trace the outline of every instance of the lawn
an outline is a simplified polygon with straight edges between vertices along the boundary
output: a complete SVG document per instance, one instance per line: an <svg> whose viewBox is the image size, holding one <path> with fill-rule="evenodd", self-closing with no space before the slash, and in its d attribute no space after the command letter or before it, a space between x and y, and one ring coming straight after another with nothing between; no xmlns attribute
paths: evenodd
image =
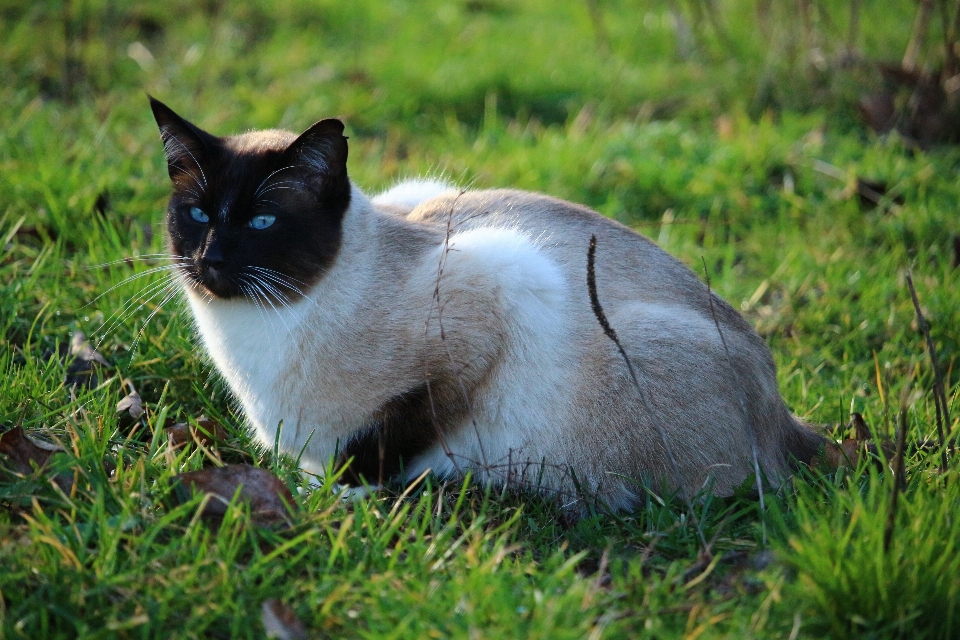
<svg viewBox="0 0 960 640"><path fill-rule="evenodd" d="M960 350L960 151L947 145L922 150L896 133L878 136L860 124L855 103L871 73L804 61L808 36L828 61L840 56L833 44L850 32L844 2L822 1L810 36L777 5L766 23L757 18L764 2L718 0L720 23L690 10L699 3L522 0L249 2L63 0L58 3L0 4L0 433L22 426L31 437L64 447L43 470L0 473L0 638L259 638L265 635L263 603L273 601L300 620L306 637L635 638L950 638L960 636L960 461L939 445L934 369L907 284L911 278L934 344L950 415L945 432L960 431L960 376L954 370ZM254 443L238 410L200 350L183 300L166 296L162 217L170 184L147 92L215 134L274 127L302 130L323 117L343 117L349 137L352 181L374 193L407 176L441 175L466 186L532 189L584 204L635 228L687 263L756 327L774 353L782 393L794 412L839 440L854 438L853 414L861 415L876 442L888 441L903 424L907 443L901 492L884 451L804 471L776 492L720 499L701 493L690 514L682 501L655 495L636 513L609 513L599 508L575 522L543 498L432 478L346 501L328 483L312 488L290 460ZM249 464L275 473L293 494L295 512L280 522L265 523L240 500L218 522L202 516L205 502L178 489L173 476L226 463ZM917 3L862 0L855 46L867 60L900 59ZM174 423L196 424L203 415L223 427L220 437L177 445L164 429ZM83 373L70 355L71 337L82 331L106 362ZM116 409L133 388L145 404L140 417Z"/></svg>

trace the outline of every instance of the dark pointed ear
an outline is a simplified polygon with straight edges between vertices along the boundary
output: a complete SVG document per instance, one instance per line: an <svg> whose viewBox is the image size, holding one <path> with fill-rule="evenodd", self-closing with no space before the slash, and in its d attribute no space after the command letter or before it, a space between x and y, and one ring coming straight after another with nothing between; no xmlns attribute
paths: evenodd
<svg viewBox="0 0 960 640"><path fill-rule="evenodd" d="M346 165L348 153L347 138L343 136L344 126L340 119L323 119L311 126L292 143L285 152L293 163L305 167L326 180L346 177Z"/></svg>
<svg viewBox="0 0 960 640"><path fill-rule="evenodd" d="M196 175L198 171L202 176L201 163L204 157L216 143L218 139L185 120L164 104L148 95L154 116L160 131L168 164L168 171L172 180L183 173Z"/></svg>

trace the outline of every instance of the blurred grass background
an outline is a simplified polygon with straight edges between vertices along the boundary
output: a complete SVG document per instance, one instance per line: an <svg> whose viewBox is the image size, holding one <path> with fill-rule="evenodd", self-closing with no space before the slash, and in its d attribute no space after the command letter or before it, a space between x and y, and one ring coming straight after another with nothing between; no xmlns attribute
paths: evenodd
<svg viewBox="0 0 960 640"><path fill-rule="evenodd" d="M82 0L36 3L0 2L0 421L73 444L72 467L85 479L71 499L50 495L41 478L0 485L0 637L261 637L258 603L271 596L290 602L316 634L363 637L522 637L955 637L958 594L957 482L942 484L935 454L914 452L893 551L881 550L891 476L866 465L850 472L811 474L773 496L762 518L753 498L701 502L700 515L721 564L704 566L682 506L668 501L622 517L599 515L571 527L535 497L490 498L435 486L399 503L389 494L346 507L328 492L305 493L293 532L257 532L240 517L215 533L163 501L169 475L205 464L201 451L172 452L157 438L131 446L113 409L124 378L136 385L148 407L147 428L162 435L163 420L213 416L233 434L222 456L278 469L295 485L294 469L251 444L233 405L196 348L189 320L176 303L159 307L142 289L160 280L150 275L97 296L154 263L122 262L163 250L161 218L169 190L162 150L144 94L154 95L203 128L222 135L271 126L302 130L321 117L342 116L350 136L350 173L359 186L375 192L404 177L441 173L468 186L528 188L580 202L640 230L702 274L755 325L774 351L784 396L797 413L845 438L851 412L861 413L879 436L890 436L896 410L906 406L911 442L935 436L932 373L903 277L911 269L934 336L956 424L960 309L960 154L950 145L922 148L904 134L874 134L862 121L862 97L887 90L901 109L914 97L885 76L879 63L899 65L912 41L922 69L943 68L954 5L938 3L923 40L914 37L919 4L905 0L672 0L527 0L218 2ZM77 329L88 333L114 365L95 389L64 390L64 347ZM128 471L111 480L98 465L106 455ZM457 547L439 563L431 537ZM776 561L763 553L762 524L769 527ZM393 556L394 533L416 531Z"/></svg>

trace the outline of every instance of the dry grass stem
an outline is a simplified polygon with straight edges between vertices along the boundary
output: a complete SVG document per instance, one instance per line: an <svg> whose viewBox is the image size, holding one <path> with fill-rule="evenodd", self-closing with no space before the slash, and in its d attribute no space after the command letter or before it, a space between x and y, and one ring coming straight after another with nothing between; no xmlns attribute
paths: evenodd
<svg viewBox="0 0 960 640"><path fill-rule="evenodd" d="M709 308L723 347L733 385L737 391L737 395L750 445L753 465L759 498L761 519L762 539L763 546L767 547L767 530L765 514L766 512L761 469L759 463L757 448L757 438L747 408L742 386L737 378L731 355L714 308L713 297L708 269L704 257L700 256L703 264L707 288Z"/></svg>
<svg viewBox="0 0 960 640"><path fill-rule="evenodd" d="M639 394L642 404L651 418L664 446L668 459L673 480L686 505L690 518L696 529L705 553L709 554L709 547L685 486L666 431L648 399L645 391L638 379L632 364L613 328L606 317L598 297L595 272L595 256L597 243L596 236L592 235L589 243L587 267L587 284L593 312L607 337L613 341L617 348L628 369L630 376Z"/></svg>
<svg viewBox="0 0 960 640"><path fill-rule="evenodd" d="M907 426L907 408L902 407L900 413L900 426L897 436L896 454L893 463L894 479L890 506L884 532L884 551L888 553L893 539L900 491L905 483L905 446Z"/></svg>
<svg viewBox="0 0 960 640"><path fill-rule="evenodd" d="M947 441L950 436L950 422L949 411L944 382L940 370L935 346L930 333L930 327L922 312L911 275L907 272L906 280L912 299L918 322L918 327L925 339L934 374L934 396L936 423L939 444L941 451L941 472L945 473L948 465L947 458Z"/></svg>

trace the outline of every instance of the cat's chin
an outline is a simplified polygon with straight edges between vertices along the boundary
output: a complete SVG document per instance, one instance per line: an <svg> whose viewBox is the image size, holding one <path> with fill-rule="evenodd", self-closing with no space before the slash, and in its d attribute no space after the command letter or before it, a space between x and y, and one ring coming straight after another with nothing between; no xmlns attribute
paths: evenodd
<svg viewBox="0 0 960 640"><path fill-rule="evenodd" d="M243 291L233 282L229 278L222 276L215 276L209 275L201 277L194 276L190 277L196 284L196 289L203 297L222 300L233 299L240 299L246 297Z"/></svg>
<svg viewBox="0 0 960 640"><path fill-rule="evenodd" d="M208 296L214 299L225 300L239 300L247 297L243 292L232 287L213 284L201 283L200 290Z"/></svg>

